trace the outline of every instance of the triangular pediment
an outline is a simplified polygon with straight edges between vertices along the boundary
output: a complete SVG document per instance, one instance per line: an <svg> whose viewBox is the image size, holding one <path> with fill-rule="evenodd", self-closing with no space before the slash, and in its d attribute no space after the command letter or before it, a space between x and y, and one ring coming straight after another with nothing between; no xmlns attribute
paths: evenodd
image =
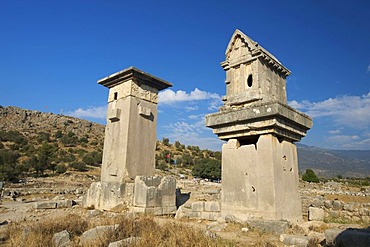
<svg viewBox="0 0 370 247"><path fill-rule="evenodd" d="M240 30L236 29L230 40L225 53L227 60L231 57L245 56L249 54L250 54L250 56L252 51L257 48L258 44L255 42L242 32Z"/></svg>

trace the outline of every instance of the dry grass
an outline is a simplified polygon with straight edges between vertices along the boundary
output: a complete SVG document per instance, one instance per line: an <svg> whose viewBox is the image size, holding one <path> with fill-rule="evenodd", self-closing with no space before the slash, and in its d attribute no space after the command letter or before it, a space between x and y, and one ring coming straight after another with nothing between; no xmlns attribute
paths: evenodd
<svg viewBox="0 0 370 247"><path fill-rule="evenodd" d="M108 246L108 243L136 236L139 240L135 242L134 246L157 246L162 247L177 246L181 247L196 246L236 246L231 242L215 237L211 238L202 231L178 222L168 221L163 224L157 224L151 216L131 217L119 216L112 218L104 218L91 220L90 222L77 215L70 215L54 220L47 220L40 222L36 222L31 225L27 225L24 223L13 224L8 227L8 233L9 239L6 246L21 247L52 246L52 238L55 233L66 230L71 234L73 243L72 246L79 246L79 238L82 234L85 231L99 225L108 225L119 224L119 227L114 231L109 232L104 236L90 243L82 245L87 247L91 246L98 247Z"/></svg>
<svg viewBox="0 0 370 247"><path fill-rule="evenodd" d="M9 237L8 246L20 247L27 246L52 246L51 241L54 233L61 232L59 231L67 230L73 237L81 235L87 228L88 224L86 220L81 217L77 215L72 214L61 218L52 220L46 220L39 222L33 222L30 224L23 224L19 223L11 224L8 228L8 235Z"/></svg>

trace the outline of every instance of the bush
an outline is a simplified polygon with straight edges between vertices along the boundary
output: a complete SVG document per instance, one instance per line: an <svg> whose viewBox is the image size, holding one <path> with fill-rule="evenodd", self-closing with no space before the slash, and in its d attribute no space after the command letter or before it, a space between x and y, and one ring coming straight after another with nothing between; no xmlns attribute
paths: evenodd
<svg viewBox="0 0 370 247"><path fill-rule="evenodd" d="M70 164L69 163L69 167L70 167L78 171L82 172L87 171L87 167L85 163L81 162L74 162Z"/></svg>
<svg viewBox="0 0 370 247"><path fill-rule="evenodd" d="M66 172L67 171L67 167L63 164L58 164L56 167L56 171L58 174L62 174Z"/></svg>
<svg viewBox="0 0 370 247"><path fill-rule="evenodd" d="M100 166L102 162L102 152L94 151L89 153L88 153L83 156L82 161L87 165L96 166Z"/></svg>
<svg viewBox="0 0 370 247"><path fill-rule="evenodd" d="M312 169L306 169L305 173L302 176L302 180L308 182L312 182L317 183L319 182L319 178L316 175Z"/></svg>

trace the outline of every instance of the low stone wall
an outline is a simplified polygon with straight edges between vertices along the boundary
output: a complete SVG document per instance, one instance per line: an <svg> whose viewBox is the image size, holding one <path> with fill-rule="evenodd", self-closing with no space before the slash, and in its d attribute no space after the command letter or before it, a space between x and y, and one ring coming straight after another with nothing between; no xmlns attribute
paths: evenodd
<svg viewBox="0 0 370 247"><path fill-rule="evenodd" d="M179 207L175 217L177 219L183 218L198 219L202 219L206 220L215 221L220 217L221 217L221 209L220 202L212 201L206 201L208 202L200 201L196 201L198 202L187 203Z"/></svg>
<svg viewBox="0 0 370 247"><path fill-rule="evenodd" d="M370 203L361 203L355 202L347 203L337 200L327 200L317 198L311 202L310 207L306 208L308 215L308 220L324 220L341 223L348 222L356 222L360 223L362 222L366 223L370 222Z"/></svg>

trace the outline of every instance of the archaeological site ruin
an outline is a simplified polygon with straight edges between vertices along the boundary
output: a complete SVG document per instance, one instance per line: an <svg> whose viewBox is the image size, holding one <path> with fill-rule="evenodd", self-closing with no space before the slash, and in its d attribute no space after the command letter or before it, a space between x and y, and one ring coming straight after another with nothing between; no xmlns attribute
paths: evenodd
<svg viewBox="0 0 370 247"><path fill-rule="evenodd" d="M189 215L210 220L231 216L241 220L259 218L270 220L286 220L299 223L302 219L301 203L298 190L298 164L296 147L294 143L300 140L312 126L312 120L306 115L288 106L286 92L286 77L291 73L275 57L239 30L235 30L226 50L226 60L220 64L226 72L226 94L223 98L224 105L218 112L206 116L206 126L212 128L219 138L226 141L222 148L222 183L221 202L196 202L193 211L180 207L177 213L177 219ZM86 194L84 201L84 206L107 210L123 204L136 212L148 212L159 215L176 213L176 180L172 177L155 177L155 152L158 91L172 86L170 83L131 67L97 81L102 85L109 88L107 120L101 176L101 181L93 183Z"/></svg>

